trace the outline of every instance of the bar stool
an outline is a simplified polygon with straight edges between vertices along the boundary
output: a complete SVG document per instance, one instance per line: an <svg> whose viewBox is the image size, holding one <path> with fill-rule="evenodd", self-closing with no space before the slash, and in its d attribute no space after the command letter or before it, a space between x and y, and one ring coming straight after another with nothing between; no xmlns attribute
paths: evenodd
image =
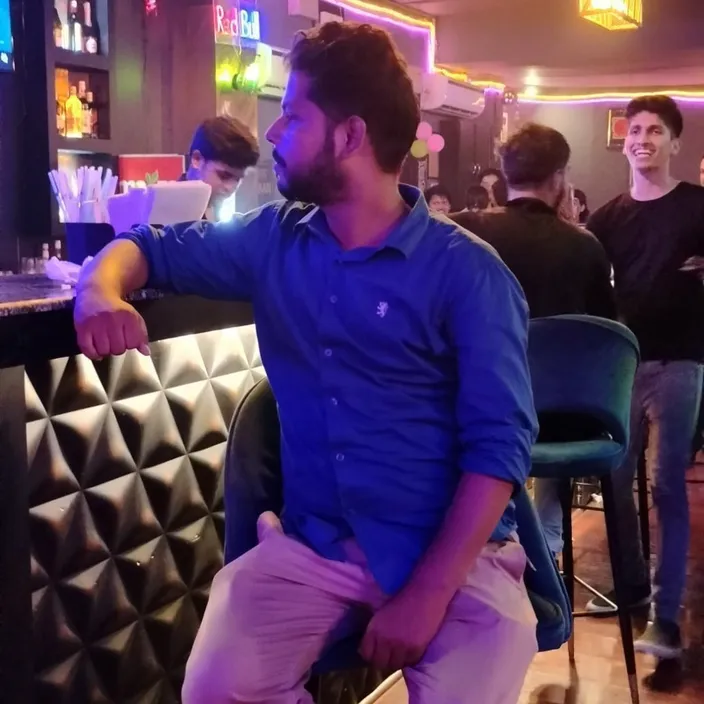
<svg viewBox="0 0 704 704"><path fill-rule="evenodd" d="M225 563L229 563L254 547L258 543L256 523L258 516L268 510L280 515L283 505L283 492L280 461L280 427L276 402L268 380L262 378L245 394L237 408L230 427L226 452L224 478L225 530ZM362 633L340 641L328 649L313 667L308 689L319 703L332 704L356 704L381 683L387 674L370 667L357 653Z"/></svg>
<svg viewBox="0 0 704 704"><path fill-rule="evenodd" d="M536 478L561 479L560 498L563 511L564 560L563 571L570 602L574 608L574 564L571 521L572 483L576 478L599 477L603 497L609 552L617 604L627 605L627 596L621 572L621 549L614 511L614 500L611 473L621 465L628 447L630 406L634 378L639 359L639 348L634 335L620 323L593 317L568 315L533 320L530 324L528 352L536 409L540 420L565 418L573 422L583 419L590 426L602 428L589 439L560 442L537 442L533 450L531 475ZM632 703L639 704L639 695L633 636L629 609L624 607L617 610ZM574 635L569 642L569 660L574 661Z"/></svg>

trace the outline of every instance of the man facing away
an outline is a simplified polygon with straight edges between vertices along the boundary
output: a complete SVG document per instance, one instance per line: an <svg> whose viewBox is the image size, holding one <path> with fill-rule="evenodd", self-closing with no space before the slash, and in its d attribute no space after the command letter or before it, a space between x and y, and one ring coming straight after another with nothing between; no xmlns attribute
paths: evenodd
<svg viewBox="0 0 704 704"><path fill-rule="evenodd" d="M211 220L215 218L222 203L234 194L249 168L256 166L260 155L258 142L246 125L233 117L223 115L207 119L199 125L194 134L189 152L189 167L180 180L188 181L201 180L212 187L211 197L205 217Z"/></svg>
<svg viewBox="0 0 704 704"><path fill-rule="evenodd" d="M511 495L527 478L536 426L527 361L527 306L518 282L490 248L449 222L431 217L418 189L398 185L400 169L414 139L420 116L411 80L387 33L369 26L331 22L302 34L289 55L290 73L279 117L269 130L279 190L287 199L220 225L201 222L158 230L145 226L125 234L95 258L78 286L75 319L80 348L92 358L137 349L148 352L144 321L122 297L145 284L214 298L252 301L263 360L280 410L285 509L281 520L266 514L259 546L224 568L214 579L207 609L186 670L183 697L184 704L293 704L313 701L303 688L311 666L334 639L362 631L361 655L382 669L403 668L412 704L515 704L536 648L535 617L524 586L525 553L516 540Z"/></svg>
<svg viewBox="0 0 704 704"><path fill-rule="evenodd" d="M622 542L624 575L630 586L631 607L650 602L650 578L642 553L632 487L637 464L647 431L648 443L647 461L659 531L655 585L654 620L636 645L637 650L667 659L680 657L682 645L678 620L685 584L690 529L686 477L702 384L701 362L704 352L704 288L698 277L698 265L689 259L704 254L704 188L675 180L670 173L670 159L679 152L684 120L675 102L667 96L645 96L632 101L625 112L630 124L623 149L632 169L632 189L602 207L591 216L588 226L604 246L614 269L616 296L621 317L637 336L641 348L642 362L636 374L631 413L631 446L622 468L613 475ZM590 602L589 609L598 612L606 606L599 599Z"/></svg>
<svg viewBox="0 0 704 704"><path fill-rule="evenodd" d="M532 318L569 314L585 314L614 319L616 315L614 295L610 280L610 265L603 248L592 235L558 216L558 208L569 190L566 175L570 154L569 144L561 133L549 127L537 124L527 124L509 138L500 153L503 173L508 185L508 202L505 208L475 214L464 212L453 215L453 220L491 244L514 274L523 288ZM562 516L557 481L538 478L535 482L536 505L551 549L555 554L562 552ZM556 418L554 423L541 422L541 437L549 436L553 441L583 439L596 429L584 427L584 422Z"/></svg>

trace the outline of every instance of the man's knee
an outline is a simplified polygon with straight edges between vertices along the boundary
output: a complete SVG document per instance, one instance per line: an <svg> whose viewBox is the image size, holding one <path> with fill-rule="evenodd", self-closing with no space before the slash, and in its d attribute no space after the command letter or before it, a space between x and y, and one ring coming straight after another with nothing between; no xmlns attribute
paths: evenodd
<svg viewBox="0 0 704 704"><path fill-rule="evenodd" d="M236 653L230 653L231 657L225 662L215 654L209 655L197 655L189 659L186 670L182 692L182 704L254 704L267 702L267 678L264 673L259 672L254 658L241 658Z"/></svg>
<svg viewBox="0 0 704 704"><path fill-rule="evenodd" d="M260 692L266 684L266 674L259 671L263 660L255 656L259 646L250 640L256 635L247 636L243 630L248 630L241 620L251 606L252 591L258 589L258 574L249 568L247 555L223 568L214 578L205 615L187 663L182 693L183 704L232 704L264 702Z"/></svg>

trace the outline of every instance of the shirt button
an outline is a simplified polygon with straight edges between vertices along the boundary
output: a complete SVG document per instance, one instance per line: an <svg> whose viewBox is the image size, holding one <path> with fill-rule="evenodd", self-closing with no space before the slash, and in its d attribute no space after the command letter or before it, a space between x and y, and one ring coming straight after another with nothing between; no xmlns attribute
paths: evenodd
<svg viewBox="0 0 704 704"><path fill-rule="evenodd" d="M335 304L338 300L338 297L335 295L331 295L329 299L331 303Z"/></svg>
<svg viewBox="0 0 704 704"><path fill-rule="evenodd" d="M324 355L329 358L330 357L332 356L332 351L330 348L326 348L324 351Z"/></svg>
<svg viewBox="0 0 704 704"><path fill-rule="evenodd" d="M344 454L340 453L339 452L336 456L336 460L340 462L344 461L345 457Z"/></svg>
<svg viewBox="0 0 704 704"><path fill-rule="evenodd" d="M334 397L332 397L331 400L331 402L333 406L337 406L338 404L338 400Z"/></svg>

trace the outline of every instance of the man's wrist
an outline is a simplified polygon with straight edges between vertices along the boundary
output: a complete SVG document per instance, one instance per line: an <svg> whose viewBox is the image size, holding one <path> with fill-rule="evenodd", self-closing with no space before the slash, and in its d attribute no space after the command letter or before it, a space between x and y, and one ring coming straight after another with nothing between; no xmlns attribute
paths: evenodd
<svg viewBox="0 0 704 704"><path fill-rule="evenodd" d="M447 579L447 575L428 574L421 568L410 579L405 589L410 592L415 596L422 598L427 598L445 601L446 603L450 602L462 584L461 580L455 580Z"/></svg>

